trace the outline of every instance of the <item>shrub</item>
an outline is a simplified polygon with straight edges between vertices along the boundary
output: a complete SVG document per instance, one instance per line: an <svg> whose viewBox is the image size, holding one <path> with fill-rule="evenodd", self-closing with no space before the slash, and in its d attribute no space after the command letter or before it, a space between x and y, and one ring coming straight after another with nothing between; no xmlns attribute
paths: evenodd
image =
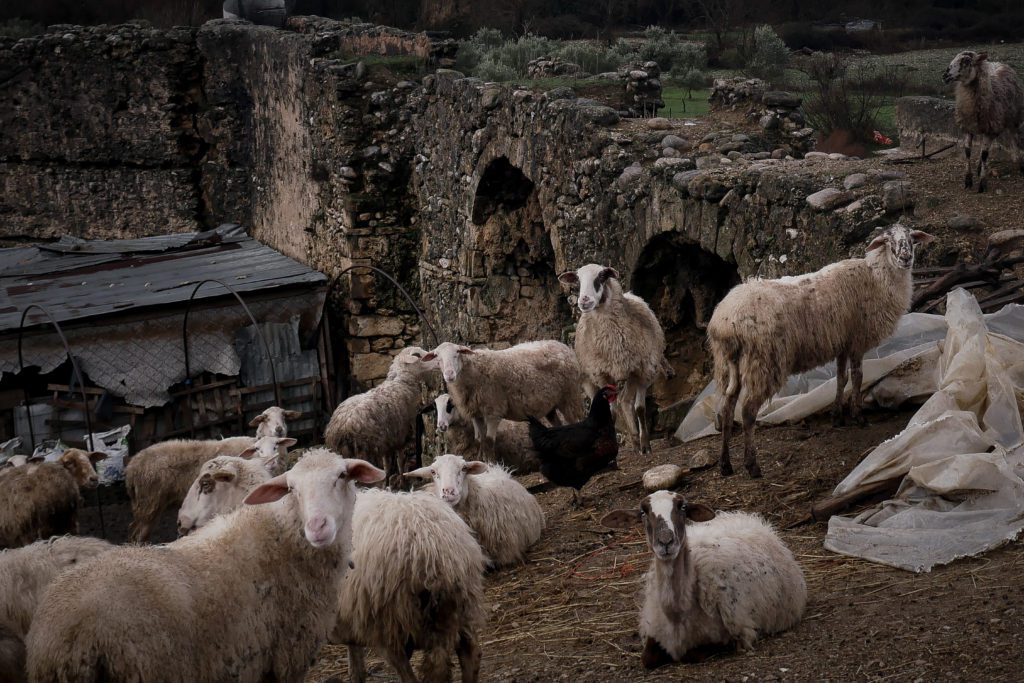
<svg viewBox="0 0 1024 683"><path fill-rule="evenodd" d="M596 35L598 29L592 24L587 22L575 14L566 14L547 17L538 17L533 20L533 27L537 33L546 37L557 39L577 39Z"/></svg>
<svg viewBox="0 0 1024 683"><path fill-rule="evenodd" d="M501 82L514 80L519 74L509 66L493 61L489 55L479 63L474 70L473 75L487 81Z"/></svg>
<svg viewBox="0 0 1024 683"><path fill-rule="evenodd" d="M5 37L19 39L28 37L45 32L45 27L41 24L18 18L14 18L0 23L0 37Z"/></svg>
<svg viewBox="0 0 1024 683"><path fill-rule="evenodd" d="M746 68L750 74L768 80L776 80L781 77L789 59L789 51L785 43L769 25L757 26L754 32L752 49Z"/></svg>
<svg viewBox="0 0 1024 683"><path fill-rule="evenodd" d="M616 70L620 63L609 57L610 52L593 43L583 42L569 42L558 49L551 55L569 62L579 65L584 72L593 73L599 73Z"/></svg>
<svg viewBox="0 0 1024 683"><path fill-rule="evenodd" d="M656 26L650 26L644 32L642 41L630 41L620 38L608 53L608 62L614 62L618 66L630 62L655 61L664 72L673 71L683 73L693 68L707 68L707 55L703 44L688 42L675 33Z"/></svg>
<svg viewBox="0 0 1024 683"><path fill-rule="evenodd" d="M677 76L674 71L671 78L686 90L686 96L689 100L693 90L699 90L708 87L711 80L710 76L707 72L697 69L690 69L684 74Z"/></svg>
<svg viewBox="0 0 1024 683"><path fill-rule="evenodd" d="M804 102L804 109L808 122L824 136L839 132L847 132L854 142L869 142L878 124L877 120L879 108L885 103L885 93L894 87L886 79L892 77L892 71L881 71L879 66L868 61L853 63L838 54L817 53L808 60L804 70L810 80L810 92Z"/></svg>

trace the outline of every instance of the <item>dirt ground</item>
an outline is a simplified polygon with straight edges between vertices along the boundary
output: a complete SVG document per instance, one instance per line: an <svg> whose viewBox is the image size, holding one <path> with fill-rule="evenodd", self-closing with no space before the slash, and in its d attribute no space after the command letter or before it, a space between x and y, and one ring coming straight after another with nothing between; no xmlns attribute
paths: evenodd
<svg viewBox="0 0 1024 683"><path fill-rule="evenodd" d="M1024 593L1019 582L1024 569L1024 544L1017 543L919 575L836 555L824 550L825 523L807 524L780 532L806 573L809 595L804 621L792 631L760 641L751 655L726 651L701 664L677 664L650 674L641 669L637 625L640 589L650 556L641 530L609 532L597 523L604 513L614 508L635 506L644 495L638 479L650 465L671 462L684 464L702 448L717 452L716 438L679 446L664 440L655 442L654 456L639 457L630 449L620 455L620 470L602 475L584 490L587 500L579 511L568 507L569 492L563 489L537 494L548 520L547 530L523 567L489 574L486 584L489 622L483 635L482 680L515 683L550 681L632 681L688 679L734 681L1020 680L1024 661ZM681 489L689 499L707 503L717 509L759 511L782 528L805 517L810 502L827 495L868 449L902 430L913 411L872 414L869 428L834 428L822 417L796 425L759 429L760 459L766 478L755 482L742 473L723 480L713 468L696 474ZM326 645L307 681L320 682L336 675L346 680L345 648ZM370 659L371 681L397 681L393 673L377 656ZM526 485L541 481L538 474L523 478Z"/></svg>

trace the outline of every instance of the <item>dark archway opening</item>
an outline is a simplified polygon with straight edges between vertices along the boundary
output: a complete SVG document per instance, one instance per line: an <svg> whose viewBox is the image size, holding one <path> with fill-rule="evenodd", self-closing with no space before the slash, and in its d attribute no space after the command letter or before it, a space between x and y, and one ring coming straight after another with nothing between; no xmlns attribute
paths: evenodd
<svg viewBox="0 0 1024 683"><path fill-rule="evenodd" d="M490 162L479 182L474 200L472 219L476 225L484 225L491 216L497 212L511 213L524 208L534 192L534 183L525 176L521 170L512 165L506 157L502 156Z"/></svg>
<svg viewBox="0 0 1024 683"><path fill-rule="evenodd" d="M643 250L634 271L632 285L633 291L650 305L665 331L667 347L666 355L675 372L674 378L657 382L653 392L659 406L665 407L694 398L712 377L712 362L705 343L705 331L715 306L740 279L736 266L693 243L680 233L664 233L653 238Z"/></svg>

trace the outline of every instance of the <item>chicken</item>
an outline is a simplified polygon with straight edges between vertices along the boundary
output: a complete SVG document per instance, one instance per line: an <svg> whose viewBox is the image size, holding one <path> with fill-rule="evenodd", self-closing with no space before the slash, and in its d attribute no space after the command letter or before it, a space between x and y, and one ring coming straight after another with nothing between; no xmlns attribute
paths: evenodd
<svg viewBox="0 0 1024 683"><path fill-rule="evenodd" d="M595 474L613 464L618 454L618 444L611 407L617 396L616 386L609 385L599 390L593 398L589 413L583 421L569 425L547 427L534 417L529 418L529 434L541 464L540 471L553 485L573 487L573 504L579 505L579 491Z"/></svg>

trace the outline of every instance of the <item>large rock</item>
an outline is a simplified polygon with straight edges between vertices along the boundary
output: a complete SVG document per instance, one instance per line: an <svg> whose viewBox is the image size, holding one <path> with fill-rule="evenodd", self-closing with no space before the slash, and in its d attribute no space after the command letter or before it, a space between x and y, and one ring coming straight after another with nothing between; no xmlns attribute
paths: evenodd
<svg viewBox="0 0 1024 683"><path fill-rule="evenodd" d="M823 211L832 210L850 203L852 197L850 193L833 188L827 188L811 194L807 198L807 203L816 210Z"/></svg>
<svg viewBox="0 0 1024 683"><path fill-rule="evenodd" d="M882 189L883 208L888 213L895 213L913 207L914 203L910 181L889 181L884 183Z"/></svg>
<svg viewBox="0 0 1024 683"><path fill-rule="evenodd" d="M790 108L794 109L801 106L802 98L798 95L784 91L769 91L764 94L762 98L762 103L769 107L777 107Z"/></svg>

